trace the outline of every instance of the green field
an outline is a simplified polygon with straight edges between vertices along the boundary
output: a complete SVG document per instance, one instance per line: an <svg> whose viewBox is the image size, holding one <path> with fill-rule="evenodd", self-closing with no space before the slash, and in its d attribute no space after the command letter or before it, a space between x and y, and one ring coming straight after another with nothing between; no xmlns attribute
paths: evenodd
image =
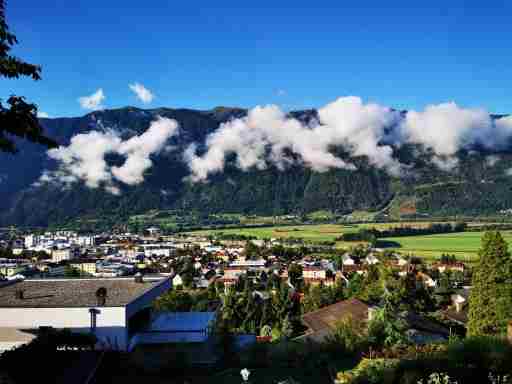
<svg viewBox="0 0 512 384"><path fill-rule="evenodd" d="M437 259L444 253L455 254L461 260L470 262L476 260L481 240L482 232L465 232L447 234L418 236L400 237L381 239L381 245L385 243L386 249L392 249L404 254L413 254L429 259ZM382 228L401 225L427 225L431 223L388 223L380 224L341 225L335 224L313 225L280 226L260 228L234 228L219 230L208 230L191 232L195 234L212 234L219 233L240 234L261 238L301 238L309 242L333 241L343 233L356 231L360 228L365 227ZM512 244L512 231L502 231L505 240ZM346 248L357 244L349 242L336 242L338 248Z"/></svg>
<svg viewBox="0 0 512 384"><path fill-rule="evenodd" d="M477 252L480 247L482 232L463 232L465 233L445 234L422 236L400 237L381 239L387 241L396 242L399 246L394 249L402 253L410 253L431 259L438 258L443 253L455 254L460 260L469 261L475 261L477 257ZM512 243L512 231L500 231L508 243Z"/></svg>
<svg viewBox="0 0 512 384"><path fill-rule="evenodd" d="M267 238L301 238L307 241L333 241L343 233L349 231L357 231L359 226L352 226L332 224L324 224L322 225L305 225L279 226L256 228L233 228L217 230L207 230L191 232L194 234L205 234L205 235L218 233L231 234L239 234L247 236L253 236L260 239Z"/></svg>

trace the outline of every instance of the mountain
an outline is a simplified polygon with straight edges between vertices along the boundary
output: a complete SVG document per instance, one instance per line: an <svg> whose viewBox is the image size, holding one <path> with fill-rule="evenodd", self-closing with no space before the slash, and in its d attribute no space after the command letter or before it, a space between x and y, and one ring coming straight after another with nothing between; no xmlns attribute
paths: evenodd
<svg viewBox="0 0 512 384"><path fill-rule="evenodd" d="M418 151L414 146L406 145L396 148L395 155L410 166L410 171L398 178L369 165L365 158L351 159L359 166L356 171L334 169L321 174L296 164L283 171L270 167L264 170L240 171L228 161L225 172L213 175L207 183L190 183L183 180L190 172L183 160L183 152L190 143L204 143L207 135L215 131L221 123L245 115L247 111L239 108L220 107L206 111L161 108L145 110L132 107L92 112L82 117L70 118L40 119L47 133L66 145L75 134L98 130L114 129L127 138L145 131L157 115L179 121L180 134L170 139L169 143L174 149L153 157L153 166L146 172L144 182L134 186L123 186L120 195L113 195L100 188L92 189L79 182L65 188L50 184L34 185L44 170L54 170L57 164L46 155L44 148L28 143L21 143L18 155L0 154L0 225L36 225L61 224L80 217L122 221L135 214L155 210L171 210L175 212L224 213L237 213L267 215L294 213L305 213L324 210L345 214L355 211L381 211L395 218L413 215L432 216L465 215L496 215L499 210L512 208L512 179L506 173L512 166L512 154L505 150L490 161L489 154L480 149L458 152L459 165L449 172L438 169L429 161L429 155ZM291 112L294 117L307 121L315 117L315 110ZM339 148L334 148L340 156L348 156Z"/></svg>

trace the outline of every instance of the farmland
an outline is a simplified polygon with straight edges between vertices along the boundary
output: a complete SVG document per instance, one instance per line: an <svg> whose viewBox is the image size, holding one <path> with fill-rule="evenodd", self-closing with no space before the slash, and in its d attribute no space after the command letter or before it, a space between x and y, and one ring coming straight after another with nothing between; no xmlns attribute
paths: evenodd
<svg viewBox="0 0 512 384"><path fill-rule="evenodd" d="M399 237L380 239L379 245L406 254L412 254L429 259L437 259L444 253L455 254L460 260L472 261L476 259L481 240L482 232L462 232L445 234ZM192 232L196 234L213 234L217 233L232 234L238 234L260 238L301 238L308 242L333 241L343 233L354 232L364 227L386 228L391 226L420 225L427 225L431 223L405 223L372 224L343 225L339 224L307 225L279 226L255 228L234 228L219 230L209 230ZM501 231L507 242L512 243L512 231ZM337 242L336 247L341 248L346 248L356 244L347 242Z"/></svg>
<svg viewBox="0 0 512 384"><path fill-rule="evenodd" d="M397 244L397 246L391 248L403 253L410 253L430 259L438 258L443 253L455 254L460 260L469 261L474 261L477 257L477 253L480 246L482 232L465 232L461 233L456 233L432 235L404 237L387 238L382 240ZM512 243L512 231L502 231L502 235L509 244Z"/></svg>

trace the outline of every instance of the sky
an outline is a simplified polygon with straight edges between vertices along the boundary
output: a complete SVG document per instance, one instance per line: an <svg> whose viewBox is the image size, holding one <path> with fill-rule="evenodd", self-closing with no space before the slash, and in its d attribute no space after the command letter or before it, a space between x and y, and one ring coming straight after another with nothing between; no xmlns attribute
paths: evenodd
<svg viewBox="0 0 512 384"><path fill-rule="evenodd" d="M219 105L247 107L275 104L286 110L319 107L341 96L356 95L367 101L402 109L421 109L430 104L454 101L465 107L481 107L493 113L512 113L512 56L510 49L512 38L512 2L508 1L363 1L256 1L189 1L47 0L7 0L7 22L21 43L12 51L15 55L42 66L42 80L0 80L0 99L16 93L39 105L40 111L51 117L82 115L95 108L116 108L129 105L145 108L163 107L209 109Z"/></svg>

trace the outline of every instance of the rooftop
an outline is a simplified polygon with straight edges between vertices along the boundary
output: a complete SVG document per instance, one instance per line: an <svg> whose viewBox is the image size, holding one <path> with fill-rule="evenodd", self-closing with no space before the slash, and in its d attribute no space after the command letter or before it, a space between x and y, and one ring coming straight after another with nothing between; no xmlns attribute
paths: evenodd
<svg viewBox="0 0 512 384"><path fill-rule="evenodd" d="M95 292L100 288L104 287L107 291L106 301L104 306L111 307L124 306L151 289L164 280L135 282L133 278L113 278L111 279L48 279L19 281L8 285L0 286L0 308L18 307L23 308L51 308L74 307L95 307L99 304ZM15 293L19 290L23 290L23 299L17 298Z"/></svg>
<svg viewBox="0 0 512 384"><path fill-rule="evenodd" d="M369 306L366 304L356 299L351 299L349 300L341 301L318 310L304 314L303 319L304 323L314 332L321 331L328 329L334 329L337 322L349 316L357 323L362 323L368 320L368 312Z"/></svg>

